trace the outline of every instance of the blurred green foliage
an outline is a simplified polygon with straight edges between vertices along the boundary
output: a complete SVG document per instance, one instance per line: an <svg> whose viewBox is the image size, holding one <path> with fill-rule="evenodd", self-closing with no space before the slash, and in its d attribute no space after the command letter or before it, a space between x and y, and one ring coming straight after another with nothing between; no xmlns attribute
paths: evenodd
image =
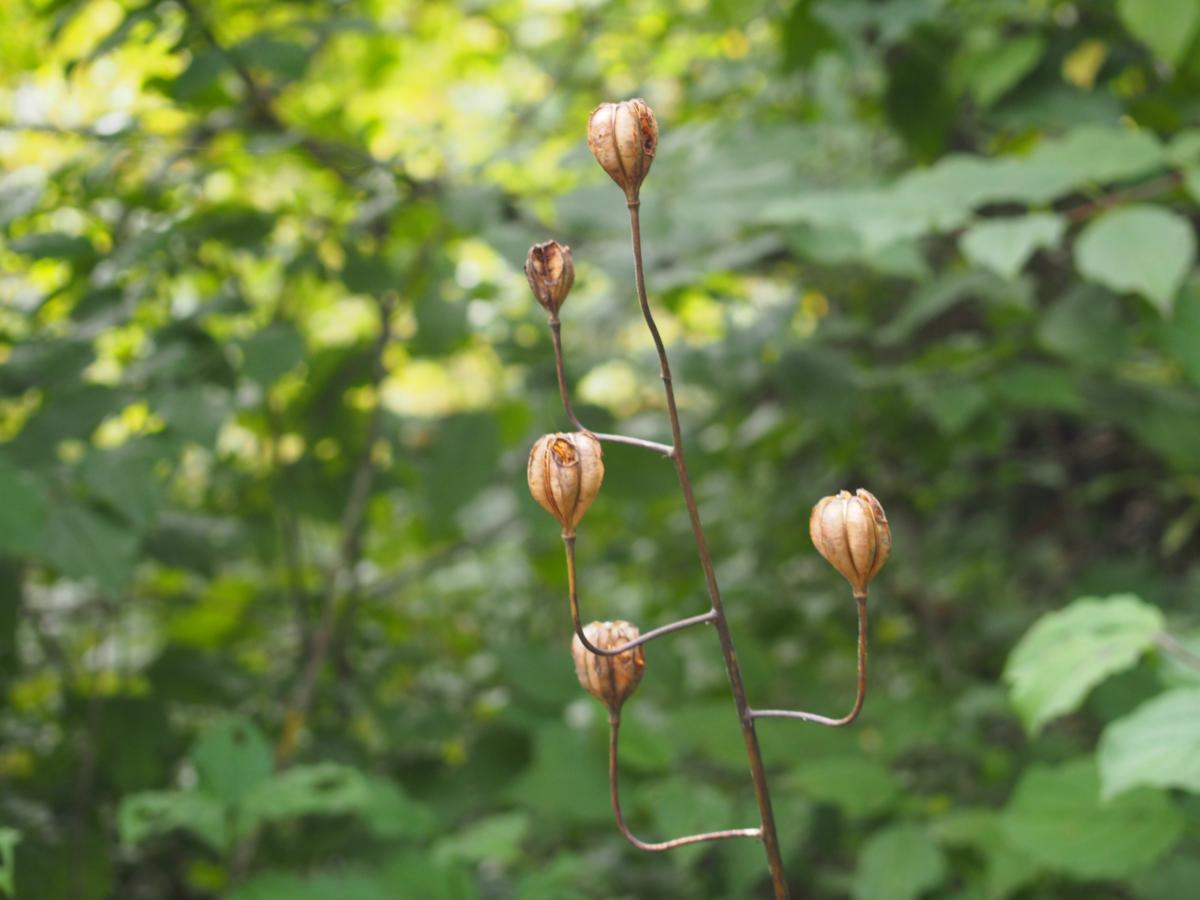
<svg viewBox="0 0 1200 900"><path fill-rule="evenodd" d="M586 152L583 123L596 102L643 94L657 110L663 141L642 195L649 285L674 361L694 476L753 704L841 712L853 690L853 602L806 538L810 504L841 487L869 486L889 510L897 549L873 591L872 685L863 719L842 733L780 720L760 723L793 890L802 897L1182 898L1200 882L1200 676L1200 297L1195 236L1200 204L1200 0L820 0L704 2L40 0L0 11L0 895L34 898L668 898L764 896L764 854L750 840L644 857L621 841L606 805L604 717L573 679L559 530L527 496L521 470L534 437L563 427L548 335L519 270L529 244L551 237L572 244L580 277L563 313L568 375L587 424L661 440L667 435L651 346L635 311L622 199ZM623 731L624 795L632 827L648 837L751 824L755 814L740 737L713 636L700 630L656 641ZM633 448L611 446L606 486L579 534L584 614L655 625L703 610L703 585L670 466Z"/></svg>

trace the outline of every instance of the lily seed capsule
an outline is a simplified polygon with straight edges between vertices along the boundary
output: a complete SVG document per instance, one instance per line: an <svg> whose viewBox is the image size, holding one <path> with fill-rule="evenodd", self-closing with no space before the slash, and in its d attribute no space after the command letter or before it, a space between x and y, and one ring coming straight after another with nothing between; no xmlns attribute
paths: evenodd
<svg viewBox="0 0 1200 900"><path fill-rule="evenodd" d="M882 505L869 491L859 488L854 496L842 489L837 495L823 498L814 506L810 519L810 533L814 544L823 557L849 581L857 597L865 595L869 584L888 559L892 544L890 529Z"/></svg>
<svg viewBox="0 0 1200 900"><path fill-rule="evenodd" d="M640 187L654 159L658 142L658 126L653 112L643 99L635 99L616 103L603 103L590 114L588 125L588 146L601 166L624 191L628 202L635 203L638 199Z"/></svg>
<svg viewBox="0 0 1200 900"><path fill-rule="evenodd" d="M532 246L528 254L524 270L533 293L541 306L554 318L557 314L572 287L574 280L574 267L569 247L552 240Z"/></svg>
<svg viewBox="0 0 1200 900"><path fill-rule="evenodd" d="M535 500L559 521L564 537L573 537L578 524L598 493L603 480L604 470L600 441L589 432L581 431L572 433L557 433L545 435L534 444L528 460L527 477L530 490Z"/></svg>
<svg viewBox="0 0 1200 900"><path fill-rule="evenodd" d="M623 704L635 691L644 673L644 651L641 645L614 656L597 655L589 651L575 634L572 640L571 650L578 678L582 687L608 707L611 715L616 716ZM640 633L637 627L627 622L618 620L611 622L592 622L582 629L589 642L599 649L611 649L636 639Z"/></svg>

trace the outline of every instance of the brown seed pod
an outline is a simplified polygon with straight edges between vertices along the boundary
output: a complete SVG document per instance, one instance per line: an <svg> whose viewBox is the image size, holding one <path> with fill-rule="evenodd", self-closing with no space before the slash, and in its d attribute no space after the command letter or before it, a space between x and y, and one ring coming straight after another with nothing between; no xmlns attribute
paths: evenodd
<svg viewBox="0 0 1200 900"><path fill-rule="evenodd" d="M634 693L644 673L644 651L641 645L615 656L604 656L591 653L575 634L572 641L571 651L580 685L599 700L607 705L612 715L618 714L622 704ZM589 642L601 649L611 649L636 639L640 633L638 627L619 620L611 622L592 622L582 629Z"/></svg>
<svg viewBox="0 0 1200 900"><path fill-rule="evenodd" d="M865 595L868 585L888 559L892 545L890 529L882 506L870 492L860 488L853 497L848 491L842 490L835 496L825 497L814 506L810 519L810 533L814 544L823 557L849 581L856 596Z"/></svg>
<svg viewBox="0 0 1200 900"><path fill-rule="evenodd" d="M641 184L649 170L657 150L658 126L653 112L643 99L634 99L617 103L603 103L590 114L588 125L588 142L590 150L607 173L624 191L629 203L637 202Z"/></svg>
<svg viewBox="0 0 1200 900"><path fill-rule="evenodd" d="M574 537L576 527L597 495L603 480L604 470L600 441L589 432L581 431L573 433L559 433L544 435L534 444L529 457L527 473L529 487L533 498L559 521L564 537Z"/></svg>
<svg viewBox="0 0 1200 900"><path fill-rule="evenodd" d="M569 247L553 240L531 246L525 265L524 270L535 298L552 317L556 316L571 289L574 279L574 267Z"/></svg>

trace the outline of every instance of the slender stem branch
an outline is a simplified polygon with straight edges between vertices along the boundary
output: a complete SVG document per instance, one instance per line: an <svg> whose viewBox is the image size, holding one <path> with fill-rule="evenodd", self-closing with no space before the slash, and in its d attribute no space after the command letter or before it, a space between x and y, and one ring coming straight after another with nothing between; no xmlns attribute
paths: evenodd
<svg viewBox="0 0 1200 900"><path fill-rule="evenodd" d="M836 719L809 712L776 709L760 710L752 710L751 715L755 718L791 718L833 727L841 727L849 724L857 718L863 706L867 683L867 598L865 594L855 596L858 612L857 669L857 691L854 705L847 715Z"/></svg>
<svg viewBox="0 0 1200 900"><path fill-rule="evenodd" d="M578 418L573 409L570 399L565 377L565 369L561 338L561 323L555 314L549 318L549 324L554 352L557 378L561 399L566 415L576 430L587 431Z"/></svg>
<svg viewBox="0 0 1200 900"><path fill-rule="evenodd" d="M618 740L620 721L619 716L610 716L609 773L611 802L618 828L629 843L641 850L649 852L660 852L687 845L710 841L742 837L759 838L762 834L761 828L751 828L731 829L688 835L661 842L646 842L635 836L625 823L619 799L618 770Z"/></svg>
<svg viewBox="0 0 1200 900"><path fill-rule="evenodd" d="M596 432L591 432L595 437L603 442L623 444L649 450L668 458L672 457L674 453L674 448L668 445L653 441L624 435Z"/></svg>
<svg viewBox="0 0 1200 900"><path fill-rule="evenodd" d="M1200 671L1200 654L1196 654L1167 632L1161 632L1154 638L1160 648L1172 656L1182 664Z"/></svg>
<svg viewBox="0 0 1200 900"><path fill-rule="evenodd" d="M678 412L666 350L649 305L645 284L640 228L639 201L635 199L628 204L638 299L645 322L654 342L659 359L672 435L673 458L715 616L713 623L717 632L742 731L761 822L760 835L763 841L776 900L788 900L789 894L761 750L730 631L723 607L714 568L701 521L690 477L686 465Z"/></svg>
<svg viewBox="0 0 1200 900"><path fill-rule="evenodd" d="M575 536L563 536L566 550L570 605L575 633L585 648L594 655L607 656L617 656L661 636L695 625L714 621L716 617L715 611L711 609L705 613L680 620L654 629L648 632L640 634L638 638L610 649L600 649L589 641L584 632L579 609L575 555Z"/></svg>
<svg viewBox="0 0 1200 900"><path fill-rule="evenodd" d="M341 521L342 534L338 561L329 575L319 622L313 633L301 673L285 713L282 731L275 748L274 766L277 771L285 768L295 750L315 696L317 683L327 661L338 618L338 608L346 594L353 596L357 589L356 569L359 558L367 504L375 477L374 448L382 429L382 406L378 397L378 389L386 374L385 353L392 336L392 314L397 298L389 292L379 299L380 331L373 352L371 382L377 395L367 426L364 445L360 453ZM230 882L238 884L249 870L258 849L260 831L255 829L235 848L230 865Z"/></svg>
<svg viewBox="0 0 1200 900"><path fill-rule="evenodd" d="M583 425L573 410L566 382L564 362L561 340L561 323L557 316L551 316L549 321L555 357L556 372L561 400L568 419L577 430L589 432L603 442L624 444L650 450L669 458L673 455L673 448L668 445L653 441L624 435L595 432Z"/></svg>

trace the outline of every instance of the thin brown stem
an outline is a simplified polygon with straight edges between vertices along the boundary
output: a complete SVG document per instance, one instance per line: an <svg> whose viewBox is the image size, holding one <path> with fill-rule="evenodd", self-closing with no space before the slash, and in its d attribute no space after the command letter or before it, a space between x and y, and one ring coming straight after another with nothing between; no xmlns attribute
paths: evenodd
<svg viewBox="0 0 1200 900"><path fill-rule="evenodd" d="M650 450L669 458L673 455L673 448L668 445L653 441L624 435L596 432L583 425L573 410L565 378L564 361L561 340L561 321L555 316L551 316L549 321L555 357L556 373L561 400L568 419L577 430L589 432L603 442L624 444Z"/></svg>
<svg viewBox="0 0 1200 900"><path fill-rule="evenodd" d="M1159 647L1182 664L1200 672L1200 654L1195 653L1167 632L1161 632L1154 638Z"/></svg>
<svg viewBox="0 0 1200 900"><path fill-rule="evenodd" d="M397 300L390 292L379 299L380 331L373 351L371 381L377 395L367 426L364 444L359 456L341 521L341 539L338 559L329 575L319 621L313 633L298 681L284 715L283 728L275 747L274 766L277 771L285 768L296 748L315 696L317 683L326 663L337 623L339 606L348 593L352 597L357 590L356 568L359 558L367 505L375 475L374 450L382 428L382 405L378 397L378 390L386 374L385 353L392 336L392 314ZM249 870L258 849L260 833L256 828L235 849L230 866L230 882L238 884Z"/></svg>
<svg viewBox="0 0 1200 900"><path fill-rule="evenodd" d="M654 629L640 635L636 639L609 649L598 648L587 639L583 628L579 609L575 552L575 538L571 536L563 536L566 552L569 589L569 598L575 634L586 649L594 655L607 656L617 656L661 636L684 629L693 625L711 622L716 619L716 612L711 609L705 613L680 620Z"/></svg>
<svg viewBox="0 0 1200 900"><path fill-rule="evenodd" d="M760 835L763 841L776 900L788 900L789 895L764 765L753 718L720 594L715 572L685 459L679 417L666 350L649 305L645 284L640 229L639 203L636 199L628 203L638 299L645 322L654 342L659 359L672 435L673 459L715 616L713 623L718 636L743 736L761 822Z"/></svg>
<svg viewBox="0 0 1200 900"><path fill-rule="evenodd" d="M641 850L649 852L663 852L674 848L703 842L742 837L759 838L762 833L760 828L750 828L732 829L688 835L661 842L646 842L635 836L625 823L620 803L618 777L618 740L620 721L619 716L610 716L609 769L610 793L612 806L617 825L623 836L634 846Z"/></svg>
<svg viewBox="0 0 1200 900"><path fill-rule="evenodd" d="M775 709L761 710L751 710L751 715L755 718L791 718L833 727L841 727L849 724L857 718L861 711L865 698L867 682L867 598L865 594L855 596L858 612L857 669L857 690L854 705L848 714L840 718L832 718L817 714L801 711Z"/></svg>

